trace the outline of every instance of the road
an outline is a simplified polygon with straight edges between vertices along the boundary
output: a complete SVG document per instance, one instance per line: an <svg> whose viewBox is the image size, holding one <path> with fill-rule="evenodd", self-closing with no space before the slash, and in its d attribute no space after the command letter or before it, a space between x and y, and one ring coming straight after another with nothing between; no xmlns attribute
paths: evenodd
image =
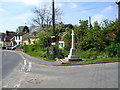
<svg viewBox="0 0 120 90"><path fill-rule="evenodd" d="M26 81L29 81L31 77L33 80L31 83L26 82L25 85L25 86L30 87L47 88L117 88L118 86L118 64L116 63L110 63L108 64L102 64L79 66L60 67L40 66L32 66L35 68L32 68L31 72L37 75L32 75L35 77L33 79L32 77L32 76L26 79ZM35 79L39 80L37 81L36 82L40 82L39 86L38 84L35 85ZM33 83L32 85L30 84ZM23 86L24 88L24 85Z"/></svg>
<svg viewBox="0 0 120 90"><path fill-rule="evenodd" d="M88 65L70 66L55 66L43 65L32 62L32 65L30 73L24 70L20 71L21 68L16 69L15 72L11 73L11 76L3 81L3 87L6 88L11 88L15 87L20 88L118 88L118 63L99 64ZM23 59L20 55L14 52L14 53L7 52L3 52L4 58L2 59L6 61L3 62L3 68L4 70L8 69L8 71L7 72L2 72L4 73L3 76L5 73L9 74L10 71L15 68L19 61ZM8 60L11 58L12 60L9 62ZM26 61L28 59L27 55L26 57ZM7 64L9 63L10 63L8 67ZM30 58L29 56L29 60L30 62ZM32 56L31 59L33 60Z"/></svg>
<svg viewBox="0 0 120 90"><path fill-rule="evenodd" d="M3 79L10 74L13 70L14 68L15 70L15 68L20 62L21 60L22 62L22 58L18 53L7 51L2 51L2 79Z"/></svg>

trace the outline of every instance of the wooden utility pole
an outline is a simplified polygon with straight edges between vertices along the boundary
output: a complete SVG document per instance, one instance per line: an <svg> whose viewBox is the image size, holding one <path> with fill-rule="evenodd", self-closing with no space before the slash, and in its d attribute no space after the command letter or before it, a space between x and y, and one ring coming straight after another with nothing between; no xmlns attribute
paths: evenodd
<svg viewBox="0 0 120 90"><path fill-rule="evenodd" d="M55 35L55 9L54 4L54 0L52 0L52 19L53 31L53 35Z"/></svg>

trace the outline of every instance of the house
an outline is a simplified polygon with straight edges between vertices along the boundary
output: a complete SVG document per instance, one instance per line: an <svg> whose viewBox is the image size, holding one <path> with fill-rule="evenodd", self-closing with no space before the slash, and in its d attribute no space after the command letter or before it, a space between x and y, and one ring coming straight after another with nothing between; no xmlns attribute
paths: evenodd
<svg viewBox="0 0 120 90"><path fill-rule="evenodd" d="M0 33L0 47L3 47L4 46L4 42L2 37L3 35L3 33Z"/></svg>
<svg viewBox="0 0 120 90"><path fill-rule="evenodd" d="M11 46L18 45L22 44L22 35L23 37L24 33L17 33L9 31L6 31L6 35L5 33L3 33L0 35L1 39L0 37L1 41L0 39L0 45L1 47L6 46Z"/></svg>
<svg viewBox="0 0 120 90"><path fill-rule="evenodd" d="M7 30L5 35L3 32L2 36L2 40L1 41L5 44L2 46L10 46L11 44L11 39L17 34L14 32L8 31Z"/></svg>
<svg viewBox="0 0 120 90"><path fill-rule="evenodd" d="M0 40L0 47L3 47L4 43L4 42ZM0 37L0 39L1 39L1 38Z"/></svg>
<svg viewBox="0 0 120 90"><path fill-rule="evenodd" d="M35 37L36 38L32 37L31 37L23 41L23 45L31 45L36 43L34 42L36 42L40 39Z"/></svg>
<svg viewBox="0 0 120 90"><path fill-rule="evenodd" d="M0 47L6 46L4 47L8 46L21 45L23 44L23 35L29 33L29 29L26 25L23 30L23 32L19 33L14 32L10 31L6 31L6 33L4 33L0 34Z"/></svg>
<svg viewBox="0 0 120 90"><path fill-rule="evenodd" d="M12 46L17 45L22 45L22 36L25 34L23 33L18 33L16 34L10 39L11 43Z"/></svg>
<svg viewBox="0 0 120 90"><path fill-rule="evenodd" d="M59 41L59 48L63 48L65 46L65 42L63 41Z"/></svg>
<svg viewBox="0 0 120 90"><path fill-rule="evenodd" d="M27 34L23 35L23 44L21 45L29 45L33 44L39 40L38 35L35 34L35 32L33 33L34 32Z"/></svg>
<svg viewBox="0 0 120 90"><path fill-rule="evenodd" d="M62 32L62 34L59 38L58 45L59 43L59 48L64 48L65 44L65 41L63 40L64 36L68 33L65 32Z"/></svg>

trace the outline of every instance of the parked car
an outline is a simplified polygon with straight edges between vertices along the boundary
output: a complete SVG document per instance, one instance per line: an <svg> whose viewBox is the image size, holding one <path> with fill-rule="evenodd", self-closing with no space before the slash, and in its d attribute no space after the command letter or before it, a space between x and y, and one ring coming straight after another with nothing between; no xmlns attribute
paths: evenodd
<svg viewBox="0 0 120 90"><path fill-rule="evenodd" d="M2 46L2 50L6 49L5 45L3 48Z"/></svg>
<svg viewBox="0 0 120 90"><path fill-rule="evenodd" d="M14 46L7 46L6 49L9 50L14 50L20 46L21 45L16 45Z"/></svg>
<svg viewBox="0 0 120 90"><path fill-rule="evenodd" d="M12 50L10 49L14 46L7 46L6 49L8 50Z"/></svg>
<svg viewBox="0 0 120 90"><path fill-rule="evenodd" d="M16 45L13 47L17 48L21 45Z"/></svg>

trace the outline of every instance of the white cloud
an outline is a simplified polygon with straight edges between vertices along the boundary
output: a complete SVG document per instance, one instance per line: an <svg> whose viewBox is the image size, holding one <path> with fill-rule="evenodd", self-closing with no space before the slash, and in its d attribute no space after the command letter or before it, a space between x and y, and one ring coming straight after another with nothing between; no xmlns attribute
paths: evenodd
<svg viewBox="0 0 120 90"><path fill-rule="evenodd" d="M2 26L1 25L0 29L3 30L4 33L6 30L15 30L18 26L22 25L26 25L24 24L29 22L27 22L32 15L32 13L22 13L22 14L12 17L0 18L1 21L2 19L2 22L0 22Z"/></svg>
<svg viewBox="0 0 120 90"><path fill-rule="evenodd" d="M43 4L44 0L21 0L21 2L28 5L39 6Z"/></svg>
<svg viewBox="0 0 120 90"><path fill-rule="evenodd" d="M78 7L77 4L73 3L70 3L70 7L73 8L77 8Z"/></svg>
<svg viewBox="0 0 120 90"><path fill-rule="evenodd" d="M113 6L109 6L105 8L101 13L106 13L112 10L113 10L114 7Z"/></svg>
<svg viewBox="0 0 120 90"><path fill-rule="evenodd" d="M23 3L27 5L38 6L39 6L48 1L48 2L52 1L51 0L47 0L47 1L43 0L0 0L0 2L9 3L15 3L15 2L19 3Z"/></svg>
<svg viewBox="0 0 120 90"><path fill-rule="evenodd" d="M62 7L65 5L61 3L57 3L56 2L55 7L59 7L57 8Z"/></svg>
<svg viewBox="0 0 120 90"><path fill-rule="evenodd" d="M0 0L0 2L4 2L8 3L15 2L20 2L20 0Z"/></svg>
<svg viewBox="0 0 120 90"><path fill-rule="evenodd" d="M32 4L36 5L37 2L51 2L52 0L0 0L0 2L21 2L26 3L30 5L34 5ZM56 2L115 2L115 0L54 0Z"/></svg>
<svg viewBox="0 0 120 90"><path fill-rule="evenodd" d="M9 18L9 19L14 20L18 20L23 21L29 18L32 14L33 13L24 13L22 14L21 14L17 16Z"/></svg>
<svg viewBox="0 0 120 90"><path fill-rule="evenodd" d="M93 16L92 19L92 23L96 21L98 21L98 23L102 22L104 20L105 16L101 14L97 14Z"/></svg>
<svg viewBox="0 0 120 90"><path fill-rule="evenodd" d="M111 13L113 9L114 11L114 7L112 6L107 6L107 7L103 9L100 13L93 16L92 19L92 24L94 21L98 21L98 23L100 23L105 19L108 17L109 16L107 16L110 11ZM106 14L107 14L107 15L106 16Z"/></svg>

